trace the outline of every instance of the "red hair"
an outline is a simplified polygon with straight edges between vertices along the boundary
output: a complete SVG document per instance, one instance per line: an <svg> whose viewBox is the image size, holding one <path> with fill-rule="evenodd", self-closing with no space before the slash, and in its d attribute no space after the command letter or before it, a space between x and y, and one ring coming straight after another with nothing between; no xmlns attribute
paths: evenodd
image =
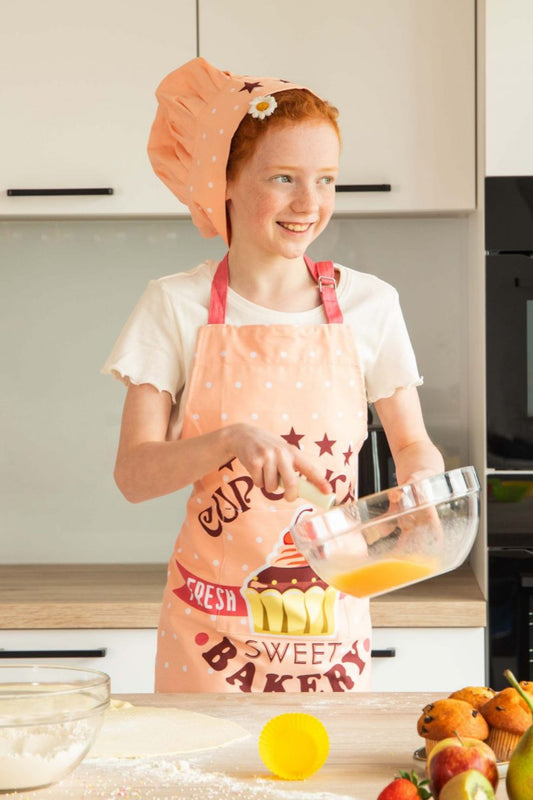
<svg viewBox="0 0 533 800"><path fill-rule="evenodd" d="M340 132L337 120L339 112L334 106L305 89L289 89L275 94L277 106L274 112L262 120L253 118L250 114L246 114L233 136L227 163L226 176L228 181L235 178L245 162L253 156L258 144L268 130L302 122L329 123L336 132L340 142Z"/></svg>

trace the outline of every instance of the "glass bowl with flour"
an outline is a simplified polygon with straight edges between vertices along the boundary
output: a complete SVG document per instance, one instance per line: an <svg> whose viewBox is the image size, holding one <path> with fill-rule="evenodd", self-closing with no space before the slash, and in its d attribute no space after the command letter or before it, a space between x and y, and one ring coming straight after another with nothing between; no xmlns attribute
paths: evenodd
<svg viewBox="0 0 533 800"><path fill-rule="evenodd" d="M77 766L89 751L101 726L104 712L109 705L110 679L105 673L94 670L51 666L0 666L0 792L28 790L49 786L61 780Z"/></svg>

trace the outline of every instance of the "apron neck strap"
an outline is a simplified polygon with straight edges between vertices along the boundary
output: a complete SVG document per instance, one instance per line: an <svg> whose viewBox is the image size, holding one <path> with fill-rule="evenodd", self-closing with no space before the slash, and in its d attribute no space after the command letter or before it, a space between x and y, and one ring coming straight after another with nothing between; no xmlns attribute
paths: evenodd
<svg viewBox="0 0 533 800"><path fill-rule="evenodd" d="M212 281L208 319L208 324L224 324L226 311L227 290L229 283L229 275L228 252L219 263Z"/></svg>
<svg viewBox="0 0 533 800"><path fill-rule="evenodd" d="M334 265L332 261L313 262L308 256L304 256L305 262L310 273L318 285L319 290L326 318L329 323L343 323L343 316L338 301L336 290L337 285L334 273Z"/></svg>
<svg viewBox="0 0 533 800"><path fill-rule="evenodd" d="M336 291L336 281L334 275L334 266L332 261L314 262L308 257L304 256L305 263L312 277L317 282L326 318L328 323L343 323L343 316L338 301ZM208 319L208 324L225 324L227 291L229 283L229 273L228 252L219 263L212 282Z"/></svg>

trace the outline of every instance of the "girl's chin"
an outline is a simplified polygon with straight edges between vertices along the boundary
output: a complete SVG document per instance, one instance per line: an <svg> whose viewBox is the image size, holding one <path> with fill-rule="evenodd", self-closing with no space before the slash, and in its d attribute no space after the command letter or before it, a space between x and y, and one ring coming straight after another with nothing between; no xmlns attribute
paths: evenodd
<svg viewBox="0 0 533 800"><path fill-rule="evenodd" d="M305 253L308 247L312 242L307 240L305 242L303 241L284 247L280 246L277 250L280 256L288 259L301 258Z"/></svg>

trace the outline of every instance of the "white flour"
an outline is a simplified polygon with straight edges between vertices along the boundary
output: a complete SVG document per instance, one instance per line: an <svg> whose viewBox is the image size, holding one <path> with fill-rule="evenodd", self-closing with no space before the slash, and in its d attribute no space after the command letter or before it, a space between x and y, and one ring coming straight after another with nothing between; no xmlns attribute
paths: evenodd
<svg viewBox="0 0 533 800"><path fill-rule="evenodd" d="M14 728L0 728L0 790L17 789L44 786L60 779L68 772L72 765L77 763L86 751L93 727L90 722L83 720L76 721Z"/></svg>
<svg viewBox="0 0 533 800"><path fill-rule="evenodd" d="M301 782L301 789L291 782L291 789L275 778L265 778L252 775L232 776L191 765L188 761L159 759L152 758L131 760L105 758L82 762L65 780L27 795L9 794L3 796L15 800L185 800L278 800L360 800L356 794L345 795L333 792L312 790L312 782ZM32 757L20 761L29 769ZM0 770L6 760L0 753Z"/></svg>
<svg viewBox="0 0 533 800"><path fill-rule="evenodd" d="M256 777L248 780L234 778L220 773L212 773L193 768L187 761L171 762L162 761L158 763L153 763L147 771L147 765L141 768L146 776L150 771L153 777L172 781L177 789L179 785L198 786L198 798L205 800L224 800L232 798L243 798L273 800L357 800L352 796L341 795L328 792L314 792L307 790L293 790L289 791L276 786L276 779L265 779Z"/></svg>
<svg viewBox="0 0 533 800"><path fill-rule="evenodd" d="M61 800L91 800L95 798L110 800L180 800L185 797L189 800L357 800L355 795L342 795L331 792L312 791L308 788L286 790L275 778L245 777L240 778L196 768L186 761L173 761L148 759L138 760L127 765L119 759L100 759L92 762L91 768L96 768L89 779L89 768L86 763L82 768L85 773L83 782L84 790L79 794L76 790L72 793L61 794ZM116 780L116 769L121 763L120 782Z"/></svg>

